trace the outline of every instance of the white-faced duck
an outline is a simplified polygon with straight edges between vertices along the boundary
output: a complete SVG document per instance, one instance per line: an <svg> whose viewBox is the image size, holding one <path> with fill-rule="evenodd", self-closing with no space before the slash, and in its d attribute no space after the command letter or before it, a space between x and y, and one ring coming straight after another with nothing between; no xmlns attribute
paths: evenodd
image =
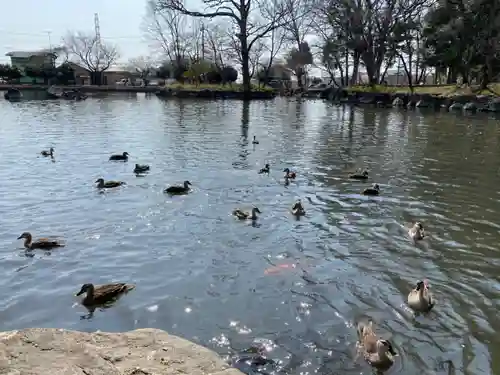
<svg viewBox="0 0 500 375"><path fill-rule="evenodd" d="M188 180L184 181L183 186L174 185L169 187L164 190L164 193L173 194L184 194L189 192L191 184Z"/></svg>
<svg viewBox="0 0 500 375"><path fill-rule="evenodd" d="M129 153L127 152L123 152L123 154L119 154L111 155L109 159L111 161L128 161Z"/></svg>
<svg viewBox="0 0 500 375"><path fill-rule="evenodd" d="M136 174L144 173L149 171L150 170L150 166L149 165L145 165L135 164L135 167L133 172Z"/></svg>
<svg viewBox="0 0 500 375"><path fill-rule="evenodd" d="M374 332L371 320L368 324L364 323L358 323L357 327L358 339L358 349L362 350L365 360L373 367L382 370L386 370L392 366L394 362L394 358L397 354L394 350L392 343L388 340L380 339Z"/></svg>
<svg viewBox="0 0 500 375"><path fill-rule="evenodd" d="M306 213L301 201L302 200L298 200L292 207L291 211L294 216L304 216Z"/></svg>
<svg viewBox="0 0 500 375"><path fill-rule="evenodd" d="M126 184L126 183L121 181L117 181L109 180L111 181L106 181L102 178L100 178L96 180L95 183L97 183L97 188L101 189L108 188L113 188L121 186Z"/></svg>
<svg viewBox="0 0 500 375"><path fill-rule="evenodd" d="M24 247L27 249L50 249L60 247L65 247L64 243L59 240L52 239L46 238L39 238L34 241L30 232L24 232L16 239L24 239Z"/></svg>
<svg viewBox="0 0 500 375"><path fill-rule="evenodd" d="M55 149L51 147L48 151L46 150L41 151L41 155L45 157L51 156L52 158L53 156L54 150Z"/></svg>
<svg viewBox="0 0 500 375"><path fill-rule="evenodd" d="M364 189L362 193L364 195L375 196L379 195L380 191L379 185L378 184L374 184L373 187Z"/></svg>
<svg viewBox="0 0 500 375"><path fill-rule="evenodd" d="M418 281L414 289L409 293L407 302L409 307L416 311L421 312L428 312L435 306L435 301L429 289L427 280L422 281Z"/></svg>
<svg viewBox="0 0 500 375"><path fill-rule="evenodd" d="M252 144L255 144L253 145L258 144L260 143L258 142L260 141L256 140L256 136L253 136L253 139Z"/></svg>
<svg viewBox="0 0 500 375"><path fill-rule="evenodd" d="M233 216L234 216L240 220L247 220L249 219L254 221L258 218L256 214L261 212L257 207L253 207L251 211L252 212L247 212L240 209L236 209L232 212Z"/></svg>
<svg viewBox="0 0 500 375"><path fill-rule="evenodd" d="M90 306L102 304L113 301L121 295L126 293L134 289L136 285L122 283L104 284L105 285L95 286L90 283L83 285L80 290L75 296L79 296L86 292L86 297L82 300L82 304L86 306Z"/></svg>
<svg viewBox="0 0 500 375"><path fill-rule="evenodd" d="M409 229L408 233L411 239L416 242L417 241L424 239L425 236L424 229L423 225L419 222L417 222Z"/></svg>
<svg viewBox="0 0 500 375"><path fill-rule="evenodd" d="M364 180L368 179L368 171L364 170L362 173L358 173L350 174L349 177L351 179Z"/></svg>
<svg viewBox="0 0 500 375"><path fill-rule="evenodd" d="M285 178L291 179L295 179L296 177L296 172L292 171L288 168L286 168L282 171L285 172Z"/></svg>
<svg viewBox="0 0 500 375"><path fill-rule="evenodd" d="M261 169L258 173L260 174L264 174L265 173L269 174L270 170L270 166L269 164L265 164L265 167Z"/></svg>

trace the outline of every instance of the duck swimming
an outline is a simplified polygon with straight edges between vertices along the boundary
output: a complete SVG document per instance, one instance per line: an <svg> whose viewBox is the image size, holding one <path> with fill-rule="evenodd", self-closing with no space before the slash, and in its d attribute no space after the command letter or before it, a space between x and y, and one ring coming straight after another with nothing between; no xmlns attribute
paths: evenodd
<svg viewBox="0 0 500 375"><path fill-rule="evenodd" d="M191 184L188 180L184 181L183 186L171 186L165 189L164 192L170 194L183 194L189 192Z"/></svg>
<svg viewBox="0 0 500 375"><path fill-rule="evenodd" d="M420 312L428 312L435 306L435 301L432 295L429 290L428 283L425 279L424 281L418 281L414 289L409 293L408 298L408 306L414 310Z"/></svg>
<svg viewBox="0 0 500 375"><path fill-rule="evenodd" d="M51 156L52 157L54 152L54 148L51 147L49 150L50 151L45 150L41 151L41 155L45 157Z"/></svg>
<svg viewBox="0 0 500 375"><path fill-rule="evenodd" d="M356 173L349 175L350 180L351 179L364 180L368 179L368 171L365 170L361 173Z"/></svg>
<svg viewBox="0 0 500 375"><path fill-rule="evenodd" d="M92 283L87 283L82 286L80 290L75 296L79 296L86 292L86 297L82 300L82 304L86 306L90 306L102 304L113 301L114 300L121 295L126 293L135 288L135 285L122 283L107 284L98 286L94 286Z"/></svg>
<svg viewBox="0 0 500 375"><path fill-rule="evenodd" d="M125 182L119 181L115 181L109 180L111 181L106 181L102 178L100 178L96 180L95 183L97 183L97 188L101 189L106 188L113 188L121 186L126 184Z"/></svg>
<svg viewBox="0 0 500 375"><path fill-rule="evenodd" d="M30 232L24 232L16 239L24 239L24 247L31 250L34 249L50 249L60 247L66 246L61 242L57 240L53 239L44 238L40 238L34 241L32 240L32 236Z"/></svg>
<svg viewBox="0 0 500 375"><path fill-rule="evenodd" d="M369 324L363 323L358 323L357 327L358 339L358 347L362 349L365 360L372 366L376 368L385 370L391 367L394 362L394 358L397 354L389 340L385 340L377 337L373 330L373 324L370 320Z"/></svg>
<svg viewBox="0 0 500 375"><path fill-rule="evenodd" d="M422 240L425 236L423 225L419 222L416 222L413 226L413 227L409 229L408 233L411 239L416 242L417 241Z"/></svg>
<svg viewBox="0 0 500 375"><path fill-rule="evenodd" d="M111 155L109 159L111 161L128 161L128 156L129 156L128 152L123 152L123 154L119 154Z"/></svg>
<svg viewBox="0 0 500 375"><path fill-rule="evenodd" d="M259 141L256 140L256 136L253 136L253 139L252 144L259 144Z"/></svg>
<svg viewBox="0 0 500 375"><path fill-rule="evenodd" d="M296 173L292 171L291 172L289 168L286 168L282 171L285 172L285 178L291 179L295 179L296 177Z"/></svg>
<svg viewBox="0 0 500 375"><path fill-rule="evenodd" d="M304 208L301 202L301 200L298 200L292 207L291 211L294 216L304 216L306 213Z"/></svg>
<svg viewBox="0 0 500 375"><path fill-rule="evenodd" d="M253 207L251 213L243 211L239 209L237 209L232 212L233 216L237 217L240 220L245 220L250 219L254 221L257 220L258 216L257 218L256 212L260 214L261 212L257 207Z"/></svg>
<svg viewBox="0 0 500 375"><path fill-rule="evenodd" d="M264 174L265 173L269 174L270 170L270 166L269 164L265 164L265 167L261 169L258 173L260 174Z"/></svg>
<svg viewBox="0 0 500 375"><path fill-rule="evenodd" d="M374 184L372 188L367 188L363 190L362 194L365 195L375 196L379 195L380 191L380 189L378 184Z"/></svg>
<svg viewBox="0 0 500 375"><path fill-rule="evenodd" d="M149 165L145 165L135 164L135 167L133 172L137 174L144 173L150 170L150 166Z"/></svg>

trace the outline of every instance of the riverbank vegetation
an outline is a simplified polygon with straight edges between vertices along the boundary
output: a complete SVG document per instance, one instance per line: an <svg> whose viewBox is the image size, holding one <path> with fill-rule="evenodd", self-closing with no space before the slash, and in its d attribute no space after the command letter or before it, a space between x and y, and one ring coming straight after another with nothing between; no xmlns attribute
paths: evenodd
<svg viewBox="0 0 500 375"><path fill-rule="evenodd" d="M490 83L484 90L478 85L438 85L416 86L412 87L406 86L364 85L355 85L347 88L347 92L364 92L396 94L400 93L404 94L408 94L412 93L417 94L424 94L448 97L448 96L465 95L463 96L472 95L491 95L500 96L500 83Z"/></svg>

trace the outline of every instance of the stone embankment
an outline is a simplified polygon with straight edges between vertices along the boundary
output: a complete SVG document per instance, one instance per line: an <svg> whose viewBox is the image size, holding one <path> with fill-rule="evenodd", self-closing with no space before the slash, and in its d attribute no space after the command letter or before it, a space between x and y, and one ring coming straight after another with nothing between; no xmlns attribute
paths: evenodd
<svg viewBox="0 0 500 375"><path fill-rule="evenodd" d="M240 371L230 367L216 354L210 350L186 340L157 329L143 329L122 333L107 333L99 332L89 333L56 329L44 329L35 328L0 333L0 374L19 375L68 375L72 374L85 375L149 375L172 374L201 375L243 375Z"/></svg>
<svg viewBox="0 0 500 375"><path fill-rule="evenodd" d="M370 105L381 107L393 107L422 108L438 110L443 109L453 111L476 112L476 111L487 112L500 113L500 97L481 95L455 95L443 96L427 94L392 93L364 92L348 91L341 89L327 89L321 95L321 97L337 102L349 104Z"/></svg>

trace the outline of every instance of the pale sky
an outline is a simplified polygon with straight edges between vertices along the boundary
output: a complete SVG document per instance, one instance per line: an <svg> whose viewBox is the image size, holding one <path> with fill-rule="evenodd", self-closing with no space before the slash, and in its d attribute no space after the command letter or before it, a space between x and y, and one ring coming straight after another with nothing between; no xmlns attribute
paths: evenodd
<svg viewBox="0 0 500 375"><path fill-rule="evenodd" d="M146 0L121 1L115 0L91 0L79 1L57 0L15 0L8 2L8 6L4 6L0 24L0 62L5 63L11 60L4 55L9 51L18 50L35 50L49 48L49 31L52 46L59 45L62 37L70 30L89 32L94 32L94 13L99 13L100 31L102 40L117 44L121 55L120 62L125 62L132 57L150 54L149 42L141 29L143 17L146 12Z"/></svg>

